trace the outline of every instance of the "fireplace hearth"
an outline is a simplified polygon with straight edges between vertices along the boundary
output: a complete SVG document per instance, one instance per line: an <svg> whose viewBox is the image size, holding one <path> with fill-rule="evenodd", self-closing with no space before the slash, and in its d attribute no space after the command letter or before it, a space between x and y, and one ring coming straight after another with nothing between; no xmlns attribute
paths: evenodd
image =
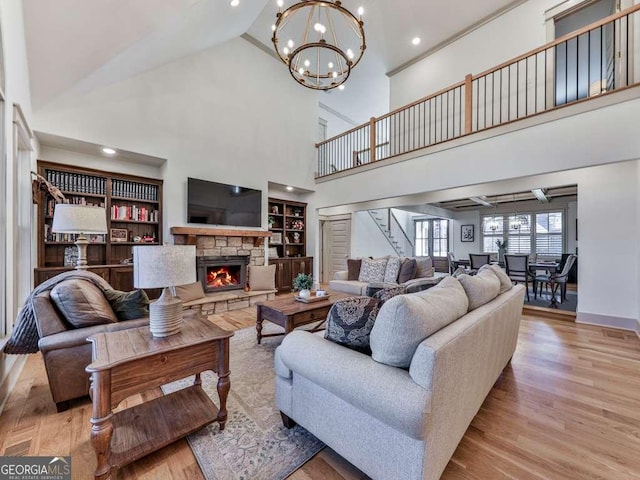
<svg viewBox="0 0 640 480"><path fill-rule="evenodd" d="M249 262L249 256L217 256L213 257L197 257L197 278L202 284L204 289L207 293L231 290L244 289L247 283L247 266Z"/></svg>

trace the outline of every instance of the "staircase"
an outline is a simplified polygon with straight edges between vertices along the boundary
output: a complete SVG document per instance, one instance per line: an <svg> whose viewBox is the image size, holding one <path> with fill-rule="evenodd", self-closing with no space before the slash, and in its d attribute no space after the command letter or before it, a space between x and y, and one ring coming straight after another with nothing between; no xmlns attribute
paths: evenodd
<svg viewBox="0 0 640 480"><path fill-rule="evenodd" d="M393 213L390 209L376 209L367 211L398 256L408 256L413 254L414 247L411 241Z"/></svg>

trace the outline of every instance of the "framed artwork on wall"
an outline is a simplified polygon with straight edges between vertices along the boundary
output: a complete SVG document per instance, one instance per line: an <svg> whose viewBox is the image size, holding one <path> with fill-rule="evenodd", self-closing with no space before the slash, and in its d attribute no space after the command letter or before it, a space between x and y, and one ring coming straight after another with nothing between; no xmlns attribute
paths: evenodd
<svg viewBox="0 0 640 480"><path fill-rule="evenodd" d="M461 242L474 242L475 238L474 237L474 227L473 223L468 225L461 225Z"/></svg>
<svg viewBox="0 0 640 480"><path fill-rule="evenodd" d="M127 229L115 228L111 228L110 231L110 240L112 243L121 242L127 242L128 240L128 231Z"/></svg>
<svg viewBox="0 0 640 480"><path fill-rule="evenodd" d="M270 244L274 244L277 245L282 244L282 234L279 232L272 232L270 243Z"/></svg>

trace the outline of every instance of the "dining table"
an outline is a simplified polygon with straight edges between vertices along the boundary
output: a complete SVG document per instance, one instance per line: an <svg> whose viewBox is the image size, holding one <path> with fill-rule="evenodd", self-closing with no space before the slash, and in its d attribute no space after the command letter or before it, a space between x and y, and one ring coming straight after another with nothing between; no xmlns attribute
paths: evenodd
<svg viewBox="0 0 640 480"><path fill-rule="evenodd" d="M555 275L559 267L559 263L550 261L547 262L543 261L533 262L528 264L529 272L535 277L535 272L538 270L545 270L549 275L549 281L551 292L551 302L549 305L550 308L558 308L557 301L555 293L556 286L555 279Z"/></svg>

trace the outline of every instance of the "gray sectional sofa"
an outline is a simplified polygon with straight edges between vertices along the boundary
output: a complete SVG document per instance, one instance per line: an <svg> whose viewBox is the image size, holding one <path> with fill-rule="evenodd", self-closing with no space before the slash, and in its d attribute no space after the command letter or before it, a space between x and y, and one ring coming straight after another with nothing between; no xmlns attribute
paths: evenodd
<svg viewBox="0 0 640 480"><path fill-rule="evenodd" d="M276 387L276 402L288 427L297 422L373 479L438 479L465 432L496 380L510 360L516 347L524 296L524 286L512 286L507 277L484 271L476 277L448 277L430 290L391 298L381 307L370 335L372 357L328 340L317 334L295 331L287 335L275 353Z"/></svg>
<svg viewBox="0 0 640 480"><path fill-rule="evenodd" d="M357 268L353 271L351 262L355 261L350 259L350 270L335 272L334 277L329 283L329 290L355 295L367 295L367 290L370 285L380 288L400 285L405 287L408 293L412 293L430 288L438 283L448 273L435 272L431 257L398 257L388 256L384 257L358 260L363 262L370 261L382 263L387 262L381 272L365 272ZM416 262L414 270L407 269L407 262ZM399 262L399 268L395 271L393 261Z"/></svg>

